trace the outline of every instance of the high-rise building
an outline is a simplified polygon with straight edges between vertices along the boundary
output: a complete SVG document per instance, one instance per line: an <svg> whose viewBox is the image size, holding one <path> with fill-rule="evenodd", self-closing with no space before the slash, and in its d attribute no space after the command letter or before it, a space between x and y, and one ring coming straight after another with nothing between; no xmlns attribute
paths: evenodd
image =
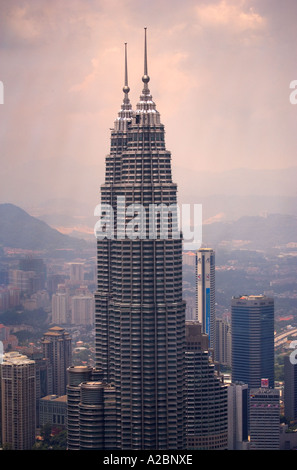
<svg viewBox="0 0 297 470"><path fill-rule="evenodd" d="M224 366L231 367L231 327L229 323L223 319L215 319L215 332L214 353L214 357L216 362Z"/></svg>
<svg viewBox="0 0 297 470"><path fill-rule="evenodd" d="M56 292L52 297L52 323L59 324L57 325L65 324L68 322L69 310L69 296L67 292Z"/></svg>
<svg viewBox="0 0 297 470"><path fill-rule="evenodd" d="M82 263L77 263L73 262L69 264L70 266L70 282L73 283L79 283L83 282L84 278L84 264Z"/></svg>
<svg viewBox="0 0 297 470"><path fill-rule="evenodd" d="M71 366L68 370L67 401L67 442L68 450L115 449L117 438L115 431L116 420L115 393L115 388L101 381L102 371L94 369L88 366Z"/></svg>
<svg viewBox="0 0 297 470"><path fill-rule="evenodd" d="M284 410L286 419L290 421L295 421L297 418L297 363L291 361L290 355L284 357Z"/></svg>
<svg viewBox="0 0 297 470"><path fill-rule="evenodd" d="M196 253L196 297L197 319L201 324L203 333L206 333L209 337L209 343L211 348L214 348L215 340L215 253L213 249L209 248L200 248Z"/></svg>
<svg viewBox="0 0 297 470"><path fill-rule="evenodd" d="M262 377L269 378L269 387L274 388L274 299L261 295L245 295L240 297L233 297L231 305L232 358L232 381L247 383L250 389L260 387Z"/></svg>
<svg viewBox="0 0 297 470"><path fill-rule="evenodd" d="M171 153L166 149L164 128L148 87L149 79L147 65L147 46L145 29L145 43L143 87L136 111L132 110L128 94L127 57L125 53L125 80L123 104L111 132L111 144L110 153L106 158L105 182L101 187L101 202L113 216L106 225L105 238L97 229L97 290L95 295L96 307L95 319L96 365L103 369L104 381L115 386L117 419L116 431L119 449L184 449L184 358L185 336L185 303L182 296L182 236L176 236L176 214L174 210L168 214L167 234L162 209L177 205L177 185L172 181L171 168ZM156 218L151 216L151 209L159 208Z"/></svg>
<svg viewBox="0 0 297 470"><path fill-rule="evenodd" d="M202 328L200 323L196 321L186 321L186 379L185 383L186 427L187 449L216 450L225 450L228 446L228 407L227 386L223 383L222 379L216 372L214 365L210 358L208 348L208 335L202 332Z"/></svg>
<svg viewBox="0 0 297 470"><path fill-rule="evenodd" d="M279 450L280 446L280 394L279 390L269 388L268 386L262 387L260 386L259 388L250 390L250 447L249 445L250 450Z"/></svg>
<svg viewBox="0 0 297 470"><path fill-rule="evenodd" d="M94 296L90 294L86 295L79 295L71 297L71 323L75 325L94 325Z"/></svg>
<svg viewBox="0 0 297 470"><path fill-rule="evenodd" d="M71 337L65 329L61 327L56 326L49 329L43 336L41 341L44 358L49 360L52 367L52 379L53 389L52 393L59 396L66 394L67 378L67 370L71 363L72 352L71 345Z"/></svg>
<svg viewBox="0 0 297 470"><path fill-rule="evenodd" d="M80 384L79 422L79 449L81 450L115 449L117 437L114 430L116 419L115 394L115 389L111 385L107 385L100 381L89 381Z"/></svg>
<svg viewBox="0 0 297 470"><path fill-rule="evenodd" d="M90 381L92 378L92 368L89 366L70 366L67 371L67 442L67 446L68 450L79 450L80 446L79 439L79 414L80 392L80 384L83 382Z"/></svg>
<svg viewBox="0 0 297 470"><path fill-rule="evenodd" d="M1 420L2 424L1 429L1 441L4 448L15 450L30 450L35 442L36 420L36 395L35 386L36 382L35 371L35 362L22 355L17 352L4 353L3 361L0 365L0 398Z"/></svg>
<svg viewBox="0 0 297 470"><path fill-rule="evenodd" d="M230 383L228 386L228 450L248 450L249 440L248 442L249 434L249 423L248 419L249 407L249 392L247 384L235 383Z"/></svg>

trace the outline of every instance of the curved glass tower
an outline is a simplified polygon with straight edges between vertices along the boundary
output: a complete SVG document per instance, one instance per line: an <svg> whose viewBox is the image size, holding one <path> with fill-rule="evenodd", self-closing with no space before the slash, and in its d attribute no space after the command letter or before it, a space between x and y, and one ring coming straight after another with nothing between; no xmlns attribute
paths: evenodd
<svg viewBox="0 0 297 470"><path fill-rule="evenodd" d="M96 333L96 366L103 369L105 381L116 388L116 426L118 449L184 449L184 398L185 303L182 297L182 238L180 233L176 236L176 213L169 208L177 204L177 185L172 181L171 168L171 153L166 149L164 128L148 87L146 28L145 31L143 90L134 112L130 103L127 68L127 51L125 55L125 80L123 104L111 132L111 144L110 153L106 158L105 182L101 187L101 204L112 212L111 222L105 236L97 236L97 281L95 325ZM167 232L162 229L165 209L169 209L167 221Z"/></svg>

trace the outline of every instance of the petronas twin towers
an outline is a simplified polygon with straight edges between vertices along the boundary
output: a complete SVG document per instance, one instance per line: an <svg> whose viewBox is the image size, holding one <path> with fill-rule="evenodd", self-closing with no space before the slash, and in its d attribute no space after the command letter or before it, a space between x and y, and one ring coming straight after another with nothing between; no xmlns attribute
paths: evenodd
<svg viewBox="0 0 297 470"><path fill-rule="evenodd" d="M135 110L133 110L129 98L127 63L127 50L125 46L125 70L124 99L111 133L110 153L106 158L105 182L101 187L101 206L111 207L113 212L112 227L114 236L97 237L97 281L95 322L96 340L96 367L102 369L104 382L114 385L116 396L115 431L118 449L185 449L184 425L185 413L184 389L185 317L185 303L182 297L182 236L173 237L172 232L175 224L174 215L168 218L168 237L162 237L159 217L155 221L156 237L130 236L117 236L119 227L123 225L122 213L127 226L132 219L131 209L149 211L151 205L171 206L177 204L177 185L172 181L171 166L171 153L165 148L164 129L148 86L149 80L147 64L147 43L145 30L143 89ZM146 220L144 229L150 230Z"/></svg>

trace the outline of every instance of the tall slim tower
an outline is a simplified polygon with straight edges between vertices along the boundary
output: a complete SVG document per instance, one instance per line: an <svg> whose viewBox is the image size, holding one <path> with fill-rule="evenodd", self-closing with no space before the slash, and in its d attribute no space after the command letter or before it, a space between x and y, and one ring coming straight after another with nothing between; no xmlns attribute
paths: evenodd
<svg viewBox="0 0 297 470"><path fill-rule="evenodd" d="M212 349L215 344L214 336L215 334L215 253L213 249L209 248L200 248L196 254L196 297L197 319L201 324L203 333L207 334L209 338L209 344Z"/></svg>
<svg viewBox="0 0 297 470"><path fill-rule="evenodd" d="M154 204L168 207L177 203L177 185L172 181L171 168L171 153L165 148L164 128L148 87L149 80L147 64L147 44L145 31L143 90L135 112L130 105L127 66L127 49L125 49L125 70L124 101L111 133L111 152L106 158L106 169L105 182L101 187L101 203L112 207L114 236L98 237L97 252L97 269L98 287L95 295L96 303L95 325L96 335L96 366L104 370L104 380L116 388L116 414L118 449L184 449L184 357L185 335L185 303L182 297L182 237L172 237L174 217L168 216L168 236L163 236L158 218L153 218L153 229L147 218L135 221L133 209L143 216L143 211L147 217ZM137 224L142 229L135 234Z"/></svg>
<svg viewBox="0 0 297 470"><path fill-rule="evenodd" d="M240 381L248 384L249 388L257 388L261 386L261 379L266 377L269 381L269 387L274 388L274 299L262 295L246 295L239 297L233 297L231 305L232 357L232 382Z"/></svg>
<svg viewBox="0 0 297 470"><path fill-rule="evenodd" d="M35 362L27 357L17 352L11 352L4 355L3 362L0 366L0 390L1 428L1 439L2 445L14 450L31 450L35 441L36 421L36 385Z"/></svg>
<svg viewBox="0 0 297 470"><path fill-rule="evenodd" d="M59 396L66 394L67 378L67 369L71 364L72 351L71 344L71 338L68 332L62 327L55 326L50 328L44 335L41 341L43 353L43 357L48 360L52 367L52 371L53 393Z"/></svg>

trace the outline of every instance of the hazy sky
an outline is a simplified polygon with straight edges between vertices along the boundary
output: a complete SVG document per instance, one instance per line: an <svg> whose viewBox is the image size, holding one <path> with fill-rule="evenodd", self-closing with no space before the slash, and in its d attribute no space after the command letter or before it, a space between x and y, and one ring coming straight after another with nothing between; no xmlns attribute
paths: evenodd
<svg viewBox="0 0 297 470"><path fill-rule="evenodd" d="M37 205L51 197L70 196L85 201L96 196L104 177L105 157L109 150L110 131L122 103L124 74L124 43L128 42L130 100L135 107L142 89L144 27L148 27L148 69L151 80L149 86L166 131L166 146L172 153L175 181L179 182L179 172L188 172L199 181L199 172L239 169L278 169L296 166L297 132L297 106L290 103L290 82L297 79L297 0L8 0L0 0L0 79L4 85L4 104L0 105L1 186L0 202L29 203L35 200Z"/></svg>

